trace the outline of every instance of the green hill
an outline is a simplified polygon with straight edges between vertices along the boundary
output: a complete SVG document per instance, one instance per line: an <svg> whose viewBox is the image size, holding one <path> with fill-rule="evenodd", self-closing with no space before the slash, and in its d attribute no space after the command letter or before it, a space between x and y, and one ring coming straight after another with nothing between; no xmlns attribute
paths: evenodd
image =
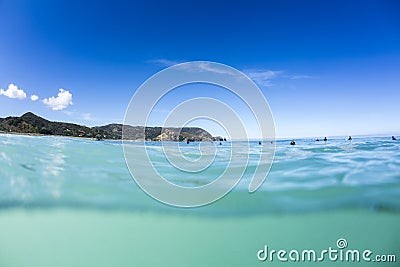
<svg viewBox="0 0 400 267"><path fill-rule="evenodd" d="M103 139L122 139L122 133L124 130L125 138L131 140L144 140L142 139L157 141L183 141L188 140L195 141L209 141L213 139L210 133L200 128L195 127L173 128L151 127L146 127L144 132L144 126L133 126L118 124L111 124L103 126L88 127L71 123L61 122L55 122L47 120L30 112L28 112L20 117L12 117L0 118L0 131L6 132L17 133L35 134L80 137Z"/></svg>

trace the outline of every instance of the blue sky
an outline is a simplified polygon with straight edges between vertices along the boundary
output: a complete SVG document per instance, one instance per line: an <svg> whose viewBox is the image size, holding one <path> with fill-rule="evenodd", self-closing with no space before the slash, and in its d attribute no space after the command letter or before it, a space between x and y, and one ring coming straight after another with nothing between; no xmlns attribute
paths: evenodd
<svg viewBox="0 0 400 267"><path fill-rule="evenodd" d="M400 134L400 74L400 4L396 1L281 1L142 1L44 1L0 0L0 117L21 115L28 110L48 119L73 122L92 126L122 121L128 103L136 89L150 76L174 63L196 60L214 61L229 65L244 72L257 83L267 99L274 115L278 137L321 136L370 134ZM38 100L32 102L31 95L38 95ZM203 90L202 95L212 91Z"/></svg>

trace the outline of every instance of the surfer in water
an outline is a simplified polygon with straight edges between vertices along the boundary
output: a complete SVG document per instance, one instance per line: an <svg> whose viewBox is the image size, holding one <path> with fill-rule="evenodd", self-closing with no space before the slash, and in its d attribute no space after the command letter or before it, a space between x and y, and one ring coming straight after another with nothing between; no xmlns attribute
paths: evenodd
<svg viewBox="0 0 400 267"><path fill-rule="evenodd" d="M350 141L352 140L352 137L350 135L347 140Z"/></svg>
<svg viewBox="0 0 400 267"><path fill-rule="evenodd" d="M392 136L392 140L398 140L393 136Z"/></svg>
<svg viewBox="0 0 400 267"><path fill-rule="evenodd" d="M327 137L323 137L325 138L322 140L326 142L327 141Z"/></svg>
<svg viewBox="0 0 400 267"><path fill-rule="evenodd" d="M295 145L296 144L293 138L292 141L291 140L290 145Z"/></svg>

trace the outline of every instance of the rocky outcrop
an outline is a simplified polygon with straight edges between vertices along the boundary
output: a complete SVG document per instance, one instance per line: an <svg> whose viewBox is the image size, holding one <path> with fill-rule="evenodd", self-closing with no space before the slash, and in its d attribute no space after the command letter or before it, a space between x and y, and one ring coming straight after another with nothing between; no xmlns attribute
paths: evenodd
<svg viewBox="0 0 400 267"><path fill-rule="evenodd" d="M161 133L156 137L152 140L157 141L181 141L185 142L190 141L190 142L197 141L212 141L213 138L210 133L200 128L194 127L185 127L181 128L163 128Z"/></svg>

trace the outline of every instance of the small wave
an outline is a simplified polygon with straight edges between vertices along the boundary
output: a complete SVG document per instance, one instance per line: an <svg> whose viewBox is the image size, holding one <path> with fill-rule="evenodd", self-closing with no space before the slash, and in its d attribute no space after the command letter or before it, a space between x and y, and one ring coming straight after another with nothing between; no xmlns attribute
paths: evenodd
<svg viewBox="0 0 400 267"><path fill-rule="evenodd" d="M274 162L270 172L260 190L251 196L260 199L260 203L243 200L249 198L248 187L252 175L259 164L268 164L260 161L261 147L257 147L252 143L249 150L245 141L241 152L232 156L230 147L217 147L215 160L212 166L198 176L173 171L168 168L169 164L161 154L163 149L160 143L148 143L149 154L153 159L158 171L163 172L168 179L177 184L196 186L207 184L223 172L230 161L231 156L236 158L232 166L234 178L242 174L243 166L247 167L242 179L232 194L235 203L248 203L262 206L253 209L278 211L283 210L300 209L318 210L323 208L344 208L351 206L369 208L400 210L400 144L374 138L362 141L358 139L351 143L340 140L321 144L308 140L297 140L298 145L292 147L286 142L278 141ZM141 192L139 187L134 183L125 164L121 143L115 142L96 142L71 138L45 137L0 136L0 206L6 203L23 203L28 207L46 203L53 206L70 204L97 207L126 207L134 209L146 209L157 206L149 197ZM182 148L190 158L198 155L197 147L191 148ZM216 204L217 210L222 213L228 204ZM136 157L134 148L131 153L139 165L143 159ZM248 206L234 212L245 212ZM141 144L131 144L134 147Z"/></svg>

